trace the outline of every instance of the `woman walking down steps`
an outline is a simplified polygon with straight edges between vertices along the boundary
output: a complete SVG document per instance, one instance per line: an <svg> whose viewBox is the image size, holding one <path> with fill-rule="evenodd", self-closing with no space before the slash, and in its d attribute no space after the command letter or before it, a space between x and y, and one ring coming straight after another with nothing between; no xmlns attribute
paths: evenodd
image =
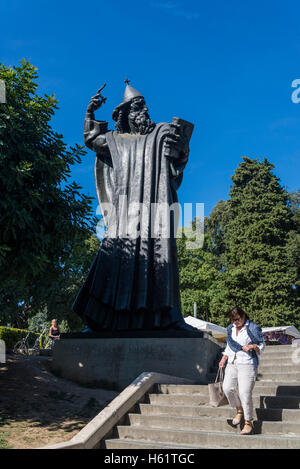
<svg viewBox="0 0 300 469"><path fill-rule="evenodd" d="M231 407L236 408L237 412L235 417L232 421L233 425L239 425L244 418L245 424L240 434L248 435L253 433L253 407L252 392L255 384L259 362L259 357L265 348L265 344L260 326L250 321L247 315L243 309L239 307L235 307L231 312L229 317L231 321L227 331L227 344L219 365L222 369L227 363L223 385L223 390Z"/></svg>

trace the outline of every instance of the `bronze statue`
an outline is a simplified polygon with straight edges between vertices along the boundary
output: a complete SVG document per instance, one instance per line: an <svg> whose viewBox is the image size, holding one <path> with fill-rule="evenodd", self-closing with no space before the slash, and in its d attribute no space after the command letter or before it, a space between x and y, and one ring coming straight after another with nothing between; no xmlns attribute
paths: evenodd
<svg viewBox="0 0 300 469"><path fill-rule="evenodd" d="M84 138L86 146L96 152L95 176L98 199L102 209L106 230L96 258L73 306L74 311L79 314L92 330L146 330L179 329L192 330L185 323L181 314L176 242L176 214L173 209L168 216L156 219L151 208L177 206L177 190L181 184L184 168L188 160L189 150L189 142L193 129L193 125L175 117L171 124L163 123L156 124L150 119L144 97L125 80L126 84L123 102L116 107L112 114L117 131L108 131L108 122L95 120L94 112L107 100L101 94L104 84L91 99L87 108L84 126ZM152 230L155 223L162 229L166 223L170 229L168 237L161 235L161 230Z"/></svg>

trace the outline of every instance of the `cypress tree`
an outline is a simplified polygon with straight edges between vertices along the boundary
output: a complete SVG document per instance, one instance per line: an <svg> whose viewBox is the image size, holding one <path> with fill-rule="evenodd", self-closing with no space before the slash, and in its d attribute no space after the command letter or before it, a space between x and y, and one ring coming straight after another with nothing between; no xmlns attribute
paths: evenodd
<svg viewBox="0 0 300 469"><path fill-rule="evenodd" d="M288 193L280 184L279 180L273 173L274 166L266 158L261 162L244 157L232 177L233 184L230 191L230 197L228 204L227 221L225 231L224 279L228 298L233 305L237 304L245 308L253 320L264 326L272 326L293 324L299 327L300 323L299 306L297 302L299 295L299 283L297 261L291 254L291 233L296 230L295 218L288 205Z"/></svg>

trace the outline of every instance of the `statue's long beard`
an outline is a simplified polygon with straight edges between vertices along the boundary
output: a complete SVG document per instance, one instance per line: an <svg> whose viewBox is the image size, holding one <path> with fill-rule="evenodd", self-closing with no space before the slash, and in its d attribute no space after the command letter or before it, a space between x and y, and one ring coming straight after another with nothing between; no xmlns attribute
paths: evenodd
<svg viewBox="0 0 300 469"><path fill-rule="evenodd" d="M153 129L155 125L151 120L149 115L147 112L143 111L141 112L131 112L129 115L128 120L131 132L136 133L138 133L144 135L151 132Z"/></svg>

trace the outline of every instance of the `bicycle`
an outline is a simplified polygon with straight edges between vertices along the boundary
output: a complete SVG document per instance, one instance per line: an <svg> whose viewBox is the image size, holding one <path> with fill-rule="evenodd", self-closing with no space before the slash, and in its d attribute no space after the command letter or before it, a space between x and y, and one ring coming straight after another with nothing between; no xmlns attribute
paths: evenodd
<svg viewBox="0 0 300 469"><path fill-rule="evenodd" d="M45 326L44 327L40 335L36 340L33 347L31 348L35 351L48 350L52 350L55 340L51 338L48 337L48 339L44 345L44 343L47 337L46 332L47 334L48 328L49 327Z"/></svg>
<svg viewBox="0 0 300 469"><path fill-rule="evenodd" d="M13 348L13 353L18 354L16 353L21 353L25 355L29 355L29 351L30 347L28 339L30 335L30 332L28 332L28 334L21 340L16 343Z"/></svg>

